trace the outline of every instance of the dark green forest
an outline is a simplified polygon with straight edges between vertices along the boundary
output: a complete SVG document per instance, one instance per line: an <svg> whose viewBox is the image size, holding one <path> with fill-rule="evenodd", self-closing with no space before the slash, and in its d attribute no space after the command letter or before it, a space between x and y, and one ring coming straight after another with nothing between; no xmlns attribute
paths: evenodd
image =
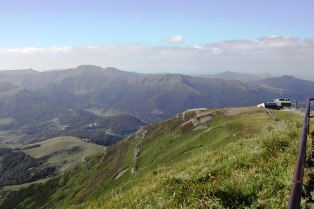
<svg viewBox="0 0 314 209"><path fill-rule="evenodd" d="M0 148L0 186L10 185L14 185L26 183L51 176L55 174L56 168L47 164L42 160L36 159L25 154L23 151L6 148Z"/></svg>

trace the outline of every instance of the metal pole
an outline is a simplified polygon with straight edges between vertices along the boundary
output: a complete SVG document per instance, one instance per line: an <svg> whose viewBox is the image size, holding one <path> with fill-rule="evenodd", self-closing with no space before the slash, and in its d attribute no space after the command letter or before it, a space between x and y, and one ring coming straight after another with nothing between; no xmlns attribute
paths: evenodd
<svg viewBox="0 0 314 209"><path fill-rule="evenodd" d="M301 201L302 185L303 181L304 169L306 157L306 144L309 131L309 127L310 107L310 101L314 100L314 99L309 99L307 102L306 110L304 118L304 123L302 132L301 136L301 140L298 153L294 174L292 187L290 192L290 196L288 205L288 209L300 209L301 205Z"/></svg>

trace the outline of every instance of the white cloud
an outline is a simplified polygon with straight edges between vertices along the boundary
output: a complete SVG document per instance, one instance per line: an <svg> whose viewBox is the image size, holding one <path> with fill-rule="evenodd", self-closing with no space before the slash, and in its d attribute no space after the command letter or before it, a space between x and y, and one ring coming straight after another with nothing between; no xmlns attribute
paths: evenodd
<svg viewBox="0 0 314 209"><path fill-rule="evenodd" d="M201 50L205 48L203 47L198 45L194 45L193 48Z"/></svg>
<svg viewBox="0 0 314 209"><path fill-rule="evenodd" d="M194 74L209 74L229 70L235 71L286 74L314 75L314 38L302 39L286 36L271 36L253 40L234 40L204 45L183 46L179 47L159 46L152 47L146 46L118 46L114 45L106 46L101 46L63 47L39 48L32 47L17 49L0 49L0 69L10 69L33 68L39 70L45 70L76 67L75 66L83 64L92 64L105 67L111 66L125 70L130 70L140 72L154 72L152 73L164 72Z"/></svg>
<svg viewBox="0 0 314 209"><path fill-rule="evenodd" d="M185 41L185 38L181 35L175 35L177 36L170 37L166 39L165 40L165 41L173 43L181 43Z"/></svg>
<svg viewBox="0 0 314 209"><path fill-rule="evenodd" d="M66 47L59 47L41 48L32 47L20 48L4 49L0 49L0 54L22 54L26 55L45 54L54 54L65 53L69 53L72 51L72 47L64 46Z"/></svg>
<svg viewBox="0 0 314 209"><path fill-rule="evenodd" d="M236 40L228 41L217 43L210 45L208 45L224 51L235 52L241 52L239 53L247 52L266 51L264 50L270 51L274 51L282 49L287 50L285 49L298 48L302 48L309 45L305 40L301 40L295 37L285 36L270 36L268 37L264 37L257 40Z"/></svg>
<svg viewBox="0 0 314 209"><path fill-rule="evenodd" d="M214 55L220 55L224 52L219 48L215 47L211 49L211 53Z"/></svg>

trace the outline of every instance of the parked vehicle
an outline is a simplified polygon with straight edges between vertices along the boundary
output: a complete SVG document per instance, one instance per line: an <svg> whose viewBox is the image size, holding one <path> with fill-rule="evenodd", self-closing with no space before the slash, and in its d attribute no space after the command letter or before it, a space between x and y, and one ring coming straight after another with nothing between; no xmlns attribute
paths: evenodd
<svg viewBox="0 0 314 209"><path fill-rule="evenodd" d="M262 103L256 106L259 107L271 109L279 109L277 105L277 103L273 102L266 102Z"/></svg>
<svg viewBox="0 0 314 209"><path fill-rule="evenodd" d="M278 107L278 108L282 109L280 108L286 108L284 107L290 108L291 106L291 101L289 99L285 98L278 98L274 100L274 103L276 103Z"/></svg>

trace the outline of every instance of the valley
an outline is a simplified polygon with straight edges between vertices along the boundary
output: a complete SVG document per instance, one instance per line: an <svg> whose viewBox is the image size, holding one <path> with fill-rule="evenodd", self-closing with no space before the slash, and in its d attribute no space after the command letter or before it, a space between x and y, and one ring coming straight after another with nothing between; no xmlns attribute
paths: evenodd
<svg viewBox="0 0 314 209"><path fill-rule="evenodd" d="M275 77L239 74L228 72L217 77L207 78L176 74L143 74L123 71L113 68L103 68L91 65L83 65L75 68L60 70L40 72L33 70L0 71L0 146L15 147L25 144L34 143L61 136L71 136L90 140L94 143L106 146L112 145L121 139L137 130L142 125L160 121L191 108L216 108L254 105L280 97L288 98L299 101L300 108L305 99L311 95L314 88L314 82L303 80L290 76ZM246 77L247 82L234 80L242 76Z"/></svg>

